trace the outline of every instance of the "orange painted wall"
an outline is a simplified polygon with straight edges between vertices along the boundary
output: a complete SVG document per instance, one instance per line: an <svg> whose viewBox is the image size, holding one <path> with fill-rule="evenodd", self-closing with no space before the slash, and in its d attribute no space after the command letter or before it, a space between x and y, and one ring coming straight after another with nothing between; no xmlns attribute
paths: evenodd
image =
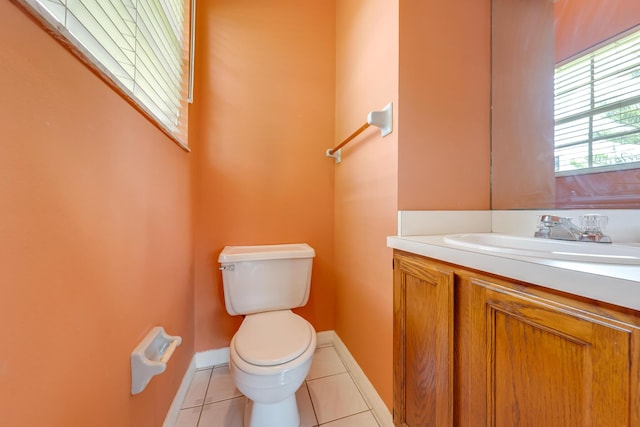
<svg viewBox="0 0 640 427"><path fill-rule="evenodd" d="M489 116L490 94L490 1L453 0L449 1L423 0L407 0L399 3L399 95L400 109L398 131L398 210L425 210L488 209L490 201L490 127Z"/></svg>
<svg viewBox="0 0 640 427"><path fill-rule="evenodd" d="M296 0L215 0L198 3L195 103L191 112L191 127L198 141L193 151L197 165L196 176L195 297L196 351L226 347L242 319L226 314L217 257L225 245L236 245L306 242L316 249L310 299L307 305L297 311L311 322L318 331L335 329L335 290L333 276L333 163L323 153L333 145L335 69L335 4L331 2L314 3L313 7Z"/></svg>
<svg viewBox="0 0 640 427"><path fill-rule="evenodd" d="M640 24L640 3L636 0L609 0L605 2L596 0L562 0L554 3L554 13L556 17L555 33L556 41L556 60L560 61L572 56L581 51L589 48L605 40Z"/></svg>
<svg viewBox="0 0 640 427"><path fill-rule="evenodd" d="M366 122L368 111L378 110L391 101L394 106L394 132L382 139L379 128L371 127L347 145L342 151L342 163L334 166L335 172L335 219L336 331L385 402L392 408L392 324L392 250L386 247L386 236L396 234L397 209L398 87L398 3L381 0L337 1L336 86L336 145Z"/></svg>
<svg viewBox="0 0 640 427"><path fill-rule="evenodd" d="M492 97L491 126L492 171L491 200L493 209L531 209L555 206L555 183L553 141L553 95L554 45L553 28L554 22L553 3L545 1L529 1L493 0L492 33Z"/></svg>
<svg viewBox="0 0 640 427"><path fill-rule="evenodd" d="M488 207L488 5L460 0L450 3L414 0L401 3L364 0L315 3L313 8L294 0L215 0L198 3L195 102L190 111L191 155L185 154L11 3L0 3L1 22L0 77L4 83L0 105L5 141L0 147L0 321L0 335L12 344L0 352L0 415L10 425L39 425L160 425L193 352L227 346L240 320L226 314L216 258L223 245L306 241L316 249L311 300L299 312L319 330L336 329L387 404L391 405L392 358L391 254L384 237L395 233L397 209L479 209ZM130 397L129 352L155 323L184 338L166 373L156 377L141 395ZM373 128L344 150L343 164L336 166L323 152L363 123L367 112L389 103L394 102L394 133L383 139Z"/></svg>
<svg viewBox="0 0 640 427"><path fill-rule="evenodd" d="M0 424L8 426L161 426L193 353L192 228L190 158L12 3L0 1L0 110L2 138L0 145L0 392ZM153 379L142 395L130 396L130 352L154 325L164 325L168 332L183 337L165 373Z"/></svg>

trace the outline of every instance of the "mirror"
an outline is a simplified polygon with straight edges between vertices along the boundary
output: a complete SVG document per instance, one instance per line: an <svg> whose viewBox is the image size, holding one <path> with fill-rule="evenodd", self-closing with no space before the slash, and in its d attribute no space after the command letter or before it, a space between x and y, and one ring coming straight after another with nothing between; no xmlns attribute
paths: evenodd
<svg viewBox="0 0 640 427"><path fill-rule="evenodd" d="M640 0L492 0L492 49L491 204L493 209L640 208Z"/></svg>

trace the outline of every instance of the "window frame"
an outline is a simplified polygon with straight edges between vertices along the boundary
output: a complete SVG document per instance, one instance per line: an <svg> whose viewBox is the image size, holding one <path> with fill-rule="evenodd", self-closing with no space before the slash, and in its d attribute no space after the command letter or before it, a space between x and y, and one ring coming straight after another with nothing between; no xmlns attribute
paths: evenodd
<svg viewBox="0 0 640 427"><path fill-rule="evenodd" d="M184 26L183 30L184 42L182 49L182 70L183 78L181 83L182 89L181 106L178 112L181 118L181 131L174 131L167 126L130 90L115 76L86 48L65 27L50 16L49 12L37 3L27 0L10 0L31 16L47 32L125 100L183 150L187 152L191 151L188 145L188 104L193 101L193 67L195 36L195 0L184 0Z"/></svg>
<svg viewBox="0 0 640 427"><path fill-rule="evenodd" d="M640 104L640 95L631 96L620 101L612 102L602 106L595 105L595 86L597 82L595 76L594 65L595 57L599 53L606 57L604 49L617 43L623 39L633 35L640 38L640 26L636 26L601 43L558 63L554 69L554 76L557 69L564 67L573 62L584 61L589 61L589 84L584 86L589 87L589 109L566 115L560 119L556 118L556 105L557 96L555 92L555 76L554 80L554 135L559 125L582 119L587 119L588 123L587 137L578 141L557 146L557 140L554 136L554 158L557 162L558 157L555 153L560 148L582 145L586 145L588 153L587 161L589 166L582 168L563 170L558 170L558 164L554 168L556 177L634 169L640 168L640 161L631 161L593 167L594 157L593 145L599 141L609 139L609 135L600 136L595 135L593 122L597 115L628 106ZM626 133L618 133L615 137L634 135L640 135L640 128ZM636 63L640 65L640 54ZM633 43L638 44L637 40ZM640 117L640 111L637 116Z"/></svg>

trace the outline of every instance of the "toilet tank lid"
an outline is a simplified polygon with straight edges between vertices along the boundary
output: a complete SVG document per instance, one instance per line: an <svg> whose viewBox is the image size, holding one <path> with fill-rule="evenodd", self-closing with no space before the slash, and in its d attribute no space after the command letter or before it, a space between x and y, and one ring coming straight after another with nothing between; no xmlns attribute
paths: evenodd
<svg viewBox="0 0 640 427"><path fill-rule="evenodd" d="M315 256L315 250L306 243L300 243L298 244L255 245L253 246L226 246L219 255L218 262L223 263L277 259L306 258L310 258Z"/></svg>

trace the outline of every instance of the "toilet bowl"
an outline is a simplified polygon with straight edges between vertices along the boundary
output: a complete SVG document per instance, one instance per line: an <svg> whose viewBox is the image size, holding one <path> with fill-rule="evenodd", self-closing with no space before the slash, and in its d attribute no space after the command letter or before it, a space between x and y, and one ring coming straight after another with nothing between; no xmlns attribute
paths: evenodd
<svg viewBox="0 0 640 427"><path fill-rule="evenodd" d="M305 320L289 310L278 311L248 315L232 339L230 347L230 371L238 390L251 401L251 409L249 413L249 420L245 419L245 426L254 427L298 427L300 423L295 394L304 381L309 371L316 346L316 335L312 326Z"/></svg>
<svg viewBox="0 0 640 427"><path fill-rule="evenodd" d="M295 394L304 381L309 371L317 342L315 330L309 322L290 310L305 305L309 297L312 260L316 252L306 244L287 244L283 245L242 246L226 246L218 258L221 266L227 312L232 315L245 315L243 322L230 342L230 373L239 391L248 398L249 413L245 412L245 427L299 427L300 419Z"/></svg>

